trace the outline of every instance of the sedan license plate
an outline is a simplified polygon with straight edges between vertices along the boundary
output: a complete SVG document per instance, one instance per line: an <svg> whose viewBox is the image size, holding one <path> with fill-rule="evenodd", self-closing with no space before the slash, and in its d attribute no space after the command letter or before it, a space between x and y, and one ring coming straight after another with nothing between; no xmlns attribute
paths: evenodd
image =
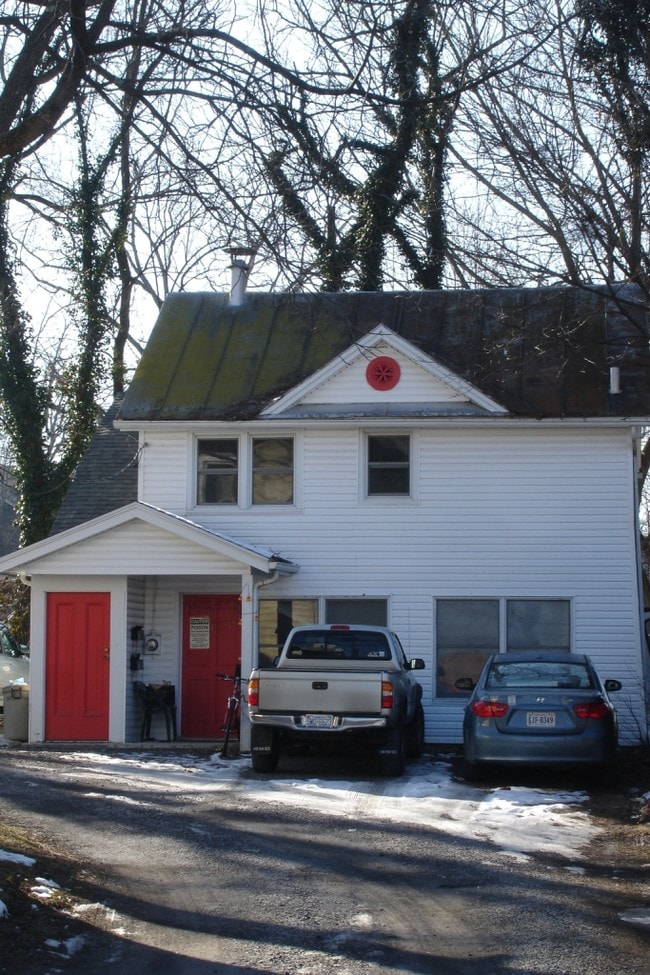
<svg viewBox="0 0 650 975"><path fill-rule="evenodd" d="M311 728L332 728L334 719L332 714L305 714L302 723L304 727Z"/></svg>
<svg viewBox="0 0 650 975"><path fill-rule="evenodd" d="M546 728L554 728L556 723L555 718L556 717L554 712L543 712L527 712L527 728L534 728L542 729Z"/></svg>

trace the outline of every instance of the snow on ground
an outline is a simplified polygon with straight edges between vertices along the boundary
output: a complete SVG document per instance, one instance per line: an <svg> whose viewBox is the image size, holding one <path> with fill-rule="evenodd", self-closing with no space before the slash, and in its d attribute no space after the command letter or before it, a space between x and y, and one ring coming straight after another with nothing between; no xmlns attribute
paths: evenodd
<svg viewBox="0 0 650 975"><path fill-rule="evenodd" d="M423 826L469 840L478 840L493 848L494 855L526 861L536 854L552 853L567 859L566 869L577 874L586 872L580 862L588 845L600 832L583 807L589 796L584 792L519 786L497 787L475 787L453 777L451 764L428 757L409 765L405 776L395 779L330 779L326 777L298 777L280 772L270 776L253 775L249 758L227 760L216 754L208 758L190 754L161 755L150 752L109 753L63 752L58 757L71 765L70 776L76 780L105 778L107 788L100 793L105 802L151 805L151 786L164 787L166 792L189 794L234 791L257 802L297 806L348 820L353 831L359 821L374 820ZM621 914L622 919L636 925L650 925L650 910L644 907ZM40 898L46 897L56 883L38 877ZM28 859L0 850L0 859L27 863ZM70 954L79 946L66 944L60 949ZM88 798L101 795L89 789ZM0 901L0 918L5 906Z"/></svg>
<svg viewBox="0 0 650 975"><path fill-rule="evenodd" d="M218 755L208 758L188 755L162 756L149 753L109 754L76 752L60 756L75 766L74 776L99 774L115 781L103 795L105 801L131 804L138 802L137 791L142 788L142 804L150 802L149 789L152 784L183 793L233 790L258 802L298 806L347 819L351 822L373 819L428 827L463 838L480 840L493 846L497 854L524 860L534 853L553 853L575 862L598 830L582 807L588 798L586 793L514 786L506 788L478 788L453 778L450 765L427 757L409 766L405 777L391 779L332 780L320 777L306 778L277 773L272 776L253 776L248 758L225 760ZM120 794L119 782L126 777L129 782L129 796Z"/></svg>

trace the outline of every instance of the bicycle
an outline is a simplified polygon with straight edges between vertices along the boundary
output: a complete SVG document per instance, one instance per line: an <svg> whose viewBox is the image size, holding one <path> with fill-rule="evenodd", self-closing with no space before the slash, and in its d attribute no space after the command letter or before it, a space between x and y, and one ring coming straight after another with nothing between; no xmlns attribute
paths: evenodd
<svg viewBox="0 0 650 975"><path fill-rule="evenodd" d="M228 696L223 728L224 736L220 754L223 757L227 757L227 751L229 742L234 733L239 738L241 710L242 690L241 670L238 665L235 675L221 674L216 675L217 679L231 681L233 682L233 687L231 692Z"/></svg>

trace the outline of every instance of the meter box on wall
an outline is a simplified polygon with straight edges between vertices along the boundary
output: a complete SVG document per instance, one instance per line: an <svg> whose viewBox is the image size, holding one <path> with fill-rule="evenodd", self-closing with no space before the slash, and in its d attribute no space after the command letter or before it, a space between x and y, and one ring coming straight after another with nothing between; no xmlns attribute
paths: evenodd
<svg viewBox="0 0 650 975"><path fill-rule="evenodd" d="M160 654L162 650L162 639L161 634L152 632L151 632L146 635L144 645L144 651L147 655Z"/></svg>

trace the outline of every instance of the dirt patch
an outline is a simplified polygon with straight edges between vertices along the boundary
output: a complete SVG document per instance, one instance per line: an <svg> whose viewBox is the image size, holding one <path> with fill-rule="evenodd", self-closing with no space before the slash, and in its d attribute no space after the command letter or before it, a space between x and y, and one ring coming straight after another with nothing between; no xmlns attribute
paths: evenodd
<svg viewBox="0 0 650 975"><path fill-rule="evenodd" d="M87 941L88 921L98 928L102 926L104 907L86 901L75 893L81 886L80 869L75 862L56 853L27 833L0 823L0 849L23 858L16 862L0 859L0 931L2 935L3 951L0 955L0 972L4 975L13 975L19 969L23 975L35 975L52 969L52 965L72 957Z"/></svg>

